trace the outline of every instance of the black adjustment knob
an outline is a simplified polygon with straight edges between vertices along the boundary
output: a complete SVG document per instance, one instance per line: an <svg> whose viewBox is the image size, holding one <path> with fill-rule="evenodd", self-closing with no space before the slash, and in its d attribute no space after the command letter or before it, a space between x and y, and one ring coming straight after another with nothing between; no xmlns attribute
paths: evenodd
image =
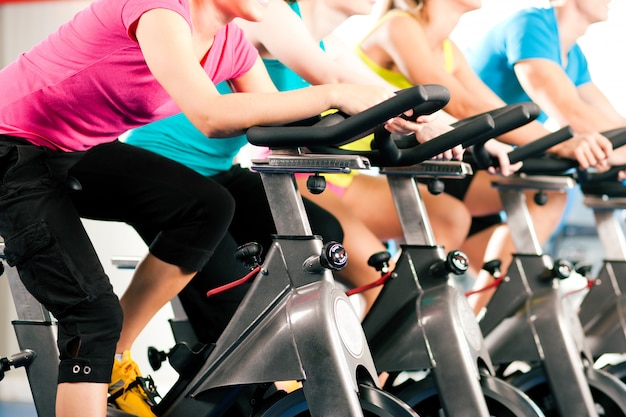
<svg viewBox="0 0 626 417"><path fill-rule="evenodd" d="M450 273L457 275L462 275L469 269L469 259L461 250L453 250L447 254L446 258L435 263L430 267L430 271L433 276L442 277Z"/></svg>
<svg viewBox="0 0 626 417"><path fill-rule="evenodd" d="M468 271L469 265L469 260L467 256L462 251L458 250L454 250L449 252L446 258L446 262L448 270L452 273L456 275L461 275Z"/></svg>
<svg viewBox="0 0 626 417"><path fill-rule="evenodd" d="M553 267L544 271L543 273L538 276L540 280L548 281L555 278L560 279L564 279L569 277L574 269L573 265L568 261L564 259L555 260Z"/></svg>
<svg viewBox="0 0 626 417"><path fill-rule="evenodd" d="M343 246L339 242L332 241L325 244L323 248L322 253L320 256L320 264L324 267L335 271L339 271L346 267L348 260L348 256L347 252Z"/></svg>
<svg viewBox="0 0 626 417"><path fill-rule="evenodd" d="M367 262L369 266L374 267L378 271L387 271L389 268L389 262L391 258L391 254L386 251L382 251L374 254L370 256Z"/></svg>
<svg viewBox="0 0 626 417"><path fill-rule="evenodd" d="M495 259L494 259L483 264L482 269L486 271L491 275L495 277L497 277L501 275L501 264L502 264L501 260Z"/></svg>
<svg viewBox="0 0 626 417"><path fill-rule="evenodd" d="M25 349L9 357L0 358L0 381L4 378L5 372L9 371L11 367L15 368L28 366L34 360L36 356L36 352L29 349Z"/></svg>
<svg viewBox="0 0 626 417"><path fill-rule="evenodd" d="M244 264L249 270L253 270L253 269L262 264L261 254L263 250L262 245L256 242L250 242L245 244L238 247L235 252L235 259Z"/></svg>
<svg viewBox="0 0 626 417"><path fill-rule="evenodd" d="M548 195L542 190L536 193L533 198L535 203L540 206L544 206L547 203L548 199Z"/></svg>
<svg viewBox="0 0 626 417"><path fill-rule="evenodd" d="M307 189L313 194L320 194L325 191L326 185L326 181L325 177L321 176L317 173L307 178Z"/></svg>
<svg viewBox="0 0 626 417"><path fill-rule="evenodd" d="M429 192L433 195L438 195L444 192L445 188L445 184L439 179L437 178L433 178L432 180L428 182L427 187Z"/></svg>
<svg viewBox="0 0 626 417"><path fill-rule="evenodd" d="M156 349L155 347L149 346L147 351L149 364L155 372L160 369L162 364L167 358L167 354L163 351Z"/></svg>
<svg viewBox="0 0 626 417"><path fill-rule="evenodd" d="M10 370L10 368L9 359L5 357L1 358L0 359L0 381L2 381L4 379L5 373L6 372Z"/></svg>
<svg viewBox="0 0 626 417"><path fill-rule="evenodd" d="M564 279L569 277L574 269L572 263L567 260L563 259L559 259L555 261L553 269L554 277L560 279Z"/></svg>
<svg viewBox="0 0 626 417"><path fill-rule="evenodd" d="M575 268L574 270L579 274L584 277L587 277L591 272L593 268L592 264L588 262L578 262L575 264Z"/></svg>

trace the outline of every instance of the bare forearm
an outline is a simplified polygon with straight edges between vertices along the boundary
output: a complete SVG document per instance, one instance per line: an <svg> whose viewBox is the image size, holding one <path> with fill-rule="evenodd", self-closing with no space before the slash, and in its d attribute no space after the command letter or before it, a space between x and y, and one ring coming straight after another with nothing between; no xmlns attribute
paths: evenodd
<svg viewBox="0 0 626 417"><path fill-rule="evenodd" d="M324 86L320 86L279 93L237 93L214 97L208 102L206 107L207 111L188 118L202 132L209 137L230 137L241 133L251 126L260 125L273 125L291 122L313 116L333 107L333 90Z"/></svg>

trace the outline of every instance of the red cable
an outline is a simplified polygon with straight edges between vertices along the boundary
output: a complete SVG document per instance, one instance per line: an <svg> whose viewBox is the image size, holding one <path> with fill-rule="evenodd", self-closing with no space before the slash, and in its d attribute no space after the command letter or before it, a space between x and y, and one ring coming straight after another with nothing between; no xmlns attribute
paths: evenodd
<svg viewBox="0 0 626 417"><path fill-rule="evenodd" d="M215 288L210 290L206 292L206 297L209 297L231 289L243 284L249 280L256 276L262 266L258 266L245 276L239 279L224 285Z"/></svg>
<svg viewBox="0 0 626 417"><path fill-rule="evenodd" d="M499 286L502 282L504 279L504 277L501 277L497 278L491 283L482 288L476 290L472 290L465 293L466 298L467 297L471 295L485 291L488 289Z"/></svg>
<svg viewBox="0 0 626 417"><path fill-rule="evenodd" d="M369 284L359 287L346 291L346 295L349 296L360 293L380 285L382 285L392 276L392 272L390 271L383 275L382 275L380 279Z"/></svg>

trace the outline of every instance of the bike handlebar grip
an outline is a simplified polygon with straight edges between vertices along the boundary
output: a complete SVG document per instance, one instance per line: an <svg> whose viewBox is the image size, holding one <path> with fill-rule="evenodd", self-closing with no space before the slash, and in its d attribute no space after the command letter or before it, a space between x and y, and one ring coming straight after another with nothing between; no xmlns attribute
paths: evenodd
<svg viewBox="0 0 626 417"><path fill-rule="evenodd" d="M610 140L612 144L614 149L618 148L626 144L626 128L620 127L622 128L618 128L603 132L601 133Z"/></svg>
<svg viewBox="0 0 626 417"><path fill-rule="evenodd" d="M517 104L507 105L486 113L493 115L495 126L490 135L476 138L470 144L474 146L471 159L479 169L486 169L491 166L497 166L499 162L488 154L484 147L484 143L490 139L501 135L529 123L537 118L540 111L538 106L531 102L526 102Z"/></svg>
<svg viewBox="0 0 626 417"><path fill-rule="evenodd" d="M377 147L380 151L384 166L408 166L416 164L432 158L458 145L464 144L476 137L492 130L494 126L493 118L489 115L485 114L474 118L470 122L462 124L462 128L454 129L431 140L420 144L408 149L400 149L389 134L376 138Z"/></svg>
<svg viewBox="0 0 626 417"><path fill-rule="evenodd" d="M440 109L448 103L450 97L449 92L444 86L434 85L419 85L399 91L395 96L362 112L347 118L331 126L259 126L250 127L247 131L247 139L253 145L262 146L290 148L312 146L340 146L370 133L378 126L383 124L390 119L398 116L412 109L416 117L425 114L429 114Z"/></svg>
<svg viewBox="0 0 626 417"><path fill-rule="evenodd" d="M553 146L566 140L570 139L573 135L573 129L569 126L565 127L522 146L515 149L508 154L511 163L516 163L532 157L539 156Z"/></svg>

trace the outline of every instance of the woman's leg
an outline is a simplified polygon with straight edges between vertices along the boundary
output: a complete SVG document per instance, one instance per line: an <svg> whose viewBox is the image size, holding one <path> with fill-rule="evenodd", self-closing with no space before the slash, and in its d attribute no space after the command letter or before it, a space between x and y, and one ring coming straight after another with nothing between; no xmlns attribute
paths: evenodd
<svg viewBox="0 0 626 417"><path fill-rule="evenodd" d="M0 144L0 171L3 178L0 188L0 233L4 237L6 261L16 267L25 286L34 297L53 314L58 324L57 344L59 352L58 391L56 397L56 415L60 417L76 417L86 415L104 417L106 413L107 386L110 378L114 352L122 324L122 310L76 210L69 197L66 184L67 170L84 154L56 152L9 139Z"/></svg>
<svg viewBox="0 0 626 417"><path fill-rule="evenodd" d="M206 263L223 237L231 220L234 204L228 192L218 184L177 163L150 152L123 143L115 142L92 149L70 172L81 184L82 190L74 195L74 201L82 216L97 219L124 221L134 226L143 237L157 236L149 245L150 253L139 265L128 288L121 301L124 312L124 324L118 345L118 354L130 347L139 333L156 312L177 294Z"/></svg>

